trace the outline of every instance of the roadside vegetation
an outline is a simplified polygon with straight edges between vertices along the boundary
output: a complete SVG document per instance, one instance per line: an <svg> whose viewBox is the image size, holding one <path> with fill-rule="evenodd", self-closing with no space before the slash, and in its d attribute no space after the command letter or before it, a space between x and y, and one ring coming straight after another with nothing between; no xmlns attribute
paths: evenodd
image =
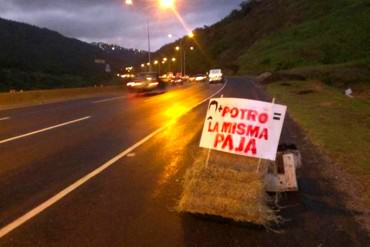
<svg viewBox="0 0 370 247"><path fill-rule="evenodd" d="M356 94L354 98L346 97L343 91L328 85L320 81L279 81L267 85L267 89L270 94L277 98L279 102L288 105L289 113L299 124L305 131L310 140L317 146L327 155L345 170L359 179L363 184L367 201L370 201L370 154L369 150L370 144L370 98L366 97L359 98Z"/></svg>
<svg viewBox="0 0 370 247"><path fill-rule="evenodd" d="M356 0L337 0L335 1L322 1L319 3L316 1L294 1L297 3L290 5L297 7L301 6L304 9L303 14L307 16L305 21L299 24L286 27L266 37L259 40L246 50L239 60L241 67L240 73L285 70L300 67L346 63L355 61L370 66L370 5L368 1ZM321 15L322 11L326 11Z"/></svg>

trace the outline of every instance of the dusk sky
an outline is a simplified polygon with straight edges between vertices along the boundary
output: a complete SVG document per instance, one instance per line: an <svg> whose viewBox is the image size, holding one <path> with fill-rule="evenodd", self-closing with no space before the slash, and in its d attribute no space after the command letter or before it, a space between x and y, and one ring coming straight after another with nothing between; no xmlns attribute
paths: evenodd
<svg viewBox="0 0 370 247"><path fill-rule="evenodd" d="M7 19L14 20L31 24L41 27L45 27L59 32L66 36L73 37L89 42L98 41L117 44L127 48L147 49L146 32L146 24L147 18L149 19L151 34L152 50L156 50L163 45L176 39L197 27L213 24L228 14L232 9L236 9L242 0L177 0L177 11L181 15L184 24L181 23L172 10L161 10L157 4L158 0L133 0L134 6L126 6L123 0L1 0L0 9L0 17ZM168 34L173 34L173 39L168 38Z"/></svg>

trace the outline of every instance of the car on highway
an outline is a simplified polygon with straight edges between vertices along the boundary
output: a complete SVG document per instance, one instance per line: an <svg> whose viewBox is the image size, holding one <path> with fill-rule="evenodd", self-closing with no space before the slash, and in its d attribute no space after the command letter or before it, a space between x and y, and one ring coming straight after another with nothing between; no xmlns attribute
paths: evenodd
<svg viewBox="0 0 370 247"><path fill-rule="evenodd" d="M210 84L215 83L224 83L224 77L221 69L212 69L209 71L208 80Z"/></svg>
<svg viewBox="0 0 370 247"><path fill-rule="evenodd" d="M144 73L139 73L134 79L129 81L126 85L129 91L129 93L142 93L146 94L153 93L162 93L166 91L166 87L167 87L166 83L161 79L157 73L153 72L142 72Z"/></svg>
<svg viewBox="0 0 370 247"><path fill-rule="evenodd" d="M183 85L184 83L184 81L182 77L178 75L176 75L173 79L172 77L171 84L171 85L175 86L179 85Z"/></svg>
<svg viewBox="0 0 370 247"><path fill-rule="evenodd" d="M197 82L203 82L207 80L207 76L203 74L198 74L194 76L194 81Z"/></svg>

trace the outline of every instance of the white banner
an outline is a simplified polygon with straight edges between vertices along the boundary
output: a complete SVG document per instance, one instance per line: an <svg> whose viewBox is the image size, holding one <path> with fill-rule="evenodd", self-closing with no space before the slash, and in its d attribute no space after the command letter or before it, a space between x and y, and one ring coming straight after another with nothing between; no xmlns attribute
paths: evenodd
<svg viewBox="0 0 370 247"><path fill-rule="evenodd" d="M200 147L246 156L271 160L275 160L282 128L287 108L286 106L253 100L233 98L216 98L210 100L200 143Z"/></svg>

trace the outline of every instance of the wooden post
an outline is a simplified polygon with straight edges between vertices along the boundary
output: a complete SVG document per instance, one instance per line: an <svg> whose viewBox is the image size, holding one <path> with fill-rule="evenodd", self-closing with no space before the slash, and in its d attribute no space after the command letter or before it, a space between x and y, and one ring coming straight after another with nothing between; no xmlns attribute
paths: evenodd
<svg viewBox="0 0 370 247"><path fill-rule="evenodd" d="M209 161L211 152L211 149L208 149L207 156L205 164L205 167L208 168Z"/></svg>

